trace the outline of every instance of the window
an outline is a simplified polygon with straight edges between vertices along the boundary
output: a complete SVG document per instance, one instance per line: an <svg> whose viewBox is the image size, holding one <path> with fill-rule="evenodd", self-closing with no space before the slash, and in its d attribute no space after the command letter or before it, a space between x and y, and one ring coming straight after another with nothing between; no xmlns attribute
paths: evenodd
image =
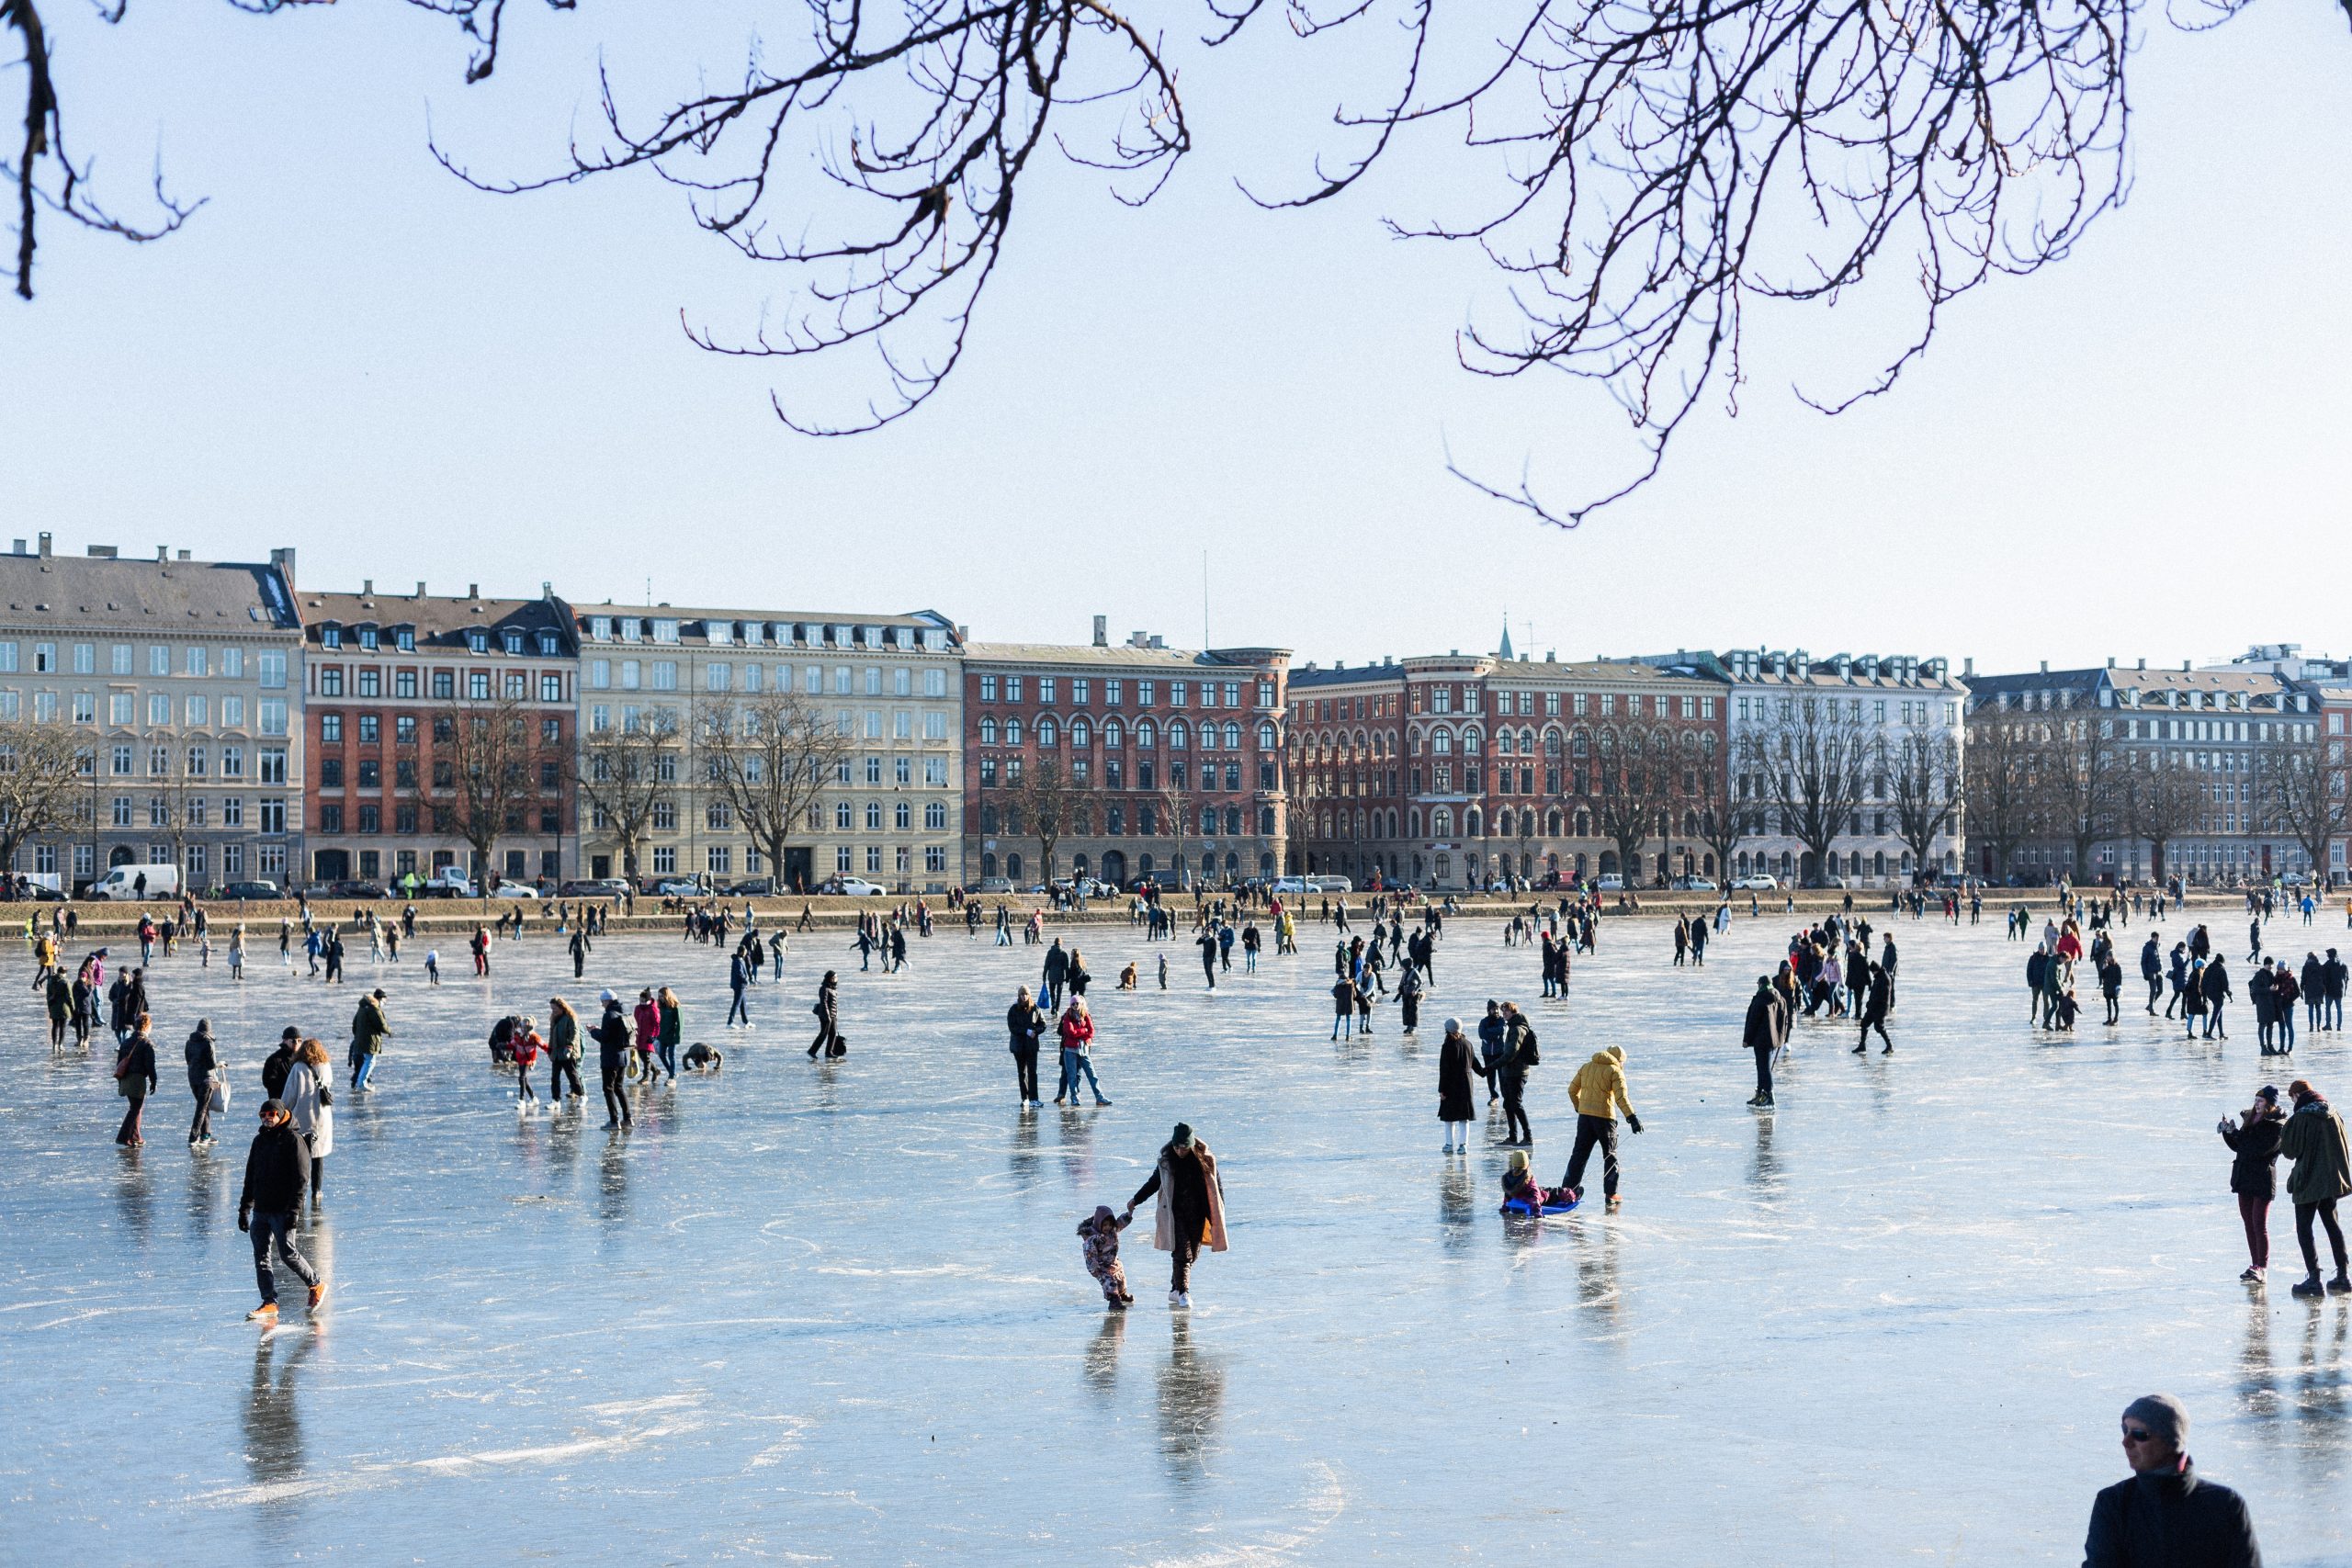
<svg viewBox="0 0 2352 1568"><path fill-rule="evenodd" d="M674 691L678 689L678 663L673 660L656 660L651 663L651 689L658 691Z"/></svg>
<svg viewBox="0 0 2352 1568"><path fill-rule="evenodd" d="M264 650L257 654L255 659L258 684L265 689L284 689L287 683L286 656L282 651Z"/></svg>
<svg viewBox="0 0 2352 1568"><path fill-rule="evenodd" d="M883 847L879 845L867 845L865 851L865 870L870 874L880 874L883 871Z"/></svg>
<svg viewBox="0 0 2352 1568"><path fill-rule="evenodd" d="M256 705L259 733L267 736L284 736L288 734L288 705L285 699L260 699ZM282 750L277 754L284 757Z"/></svg>
<svg viewBox="0 0 2352 1568"><path fill-rule="evenodd" d="M979 677L979 701L994 703L997 699L998 681L996 676L984 674Z"/></svg>
<svg viewBox="0 0 2352 1568"><path fill-rule="evenodd" d="M148 710L147 722L152 726L162 726L170 724L172 708L169 694L158 692L150 694L147 706Z"/></svg>
<svg viewBox="0 0 2352 1568"><path fill-rule="evenodd" d="M881 805L877 802L867 802L865 810L865 826L869 830L878 830L882 828L883 813Z"/></svg>
<svg viewBox="0 0 2352 1568"><path fill-rule="evenodd" d="M356 695L373 698L381 696L381 669L375 666L363 666L356 671Z"/></svg>
<svg viewBox="0 0 2352 1568"><path fill-rule="evenodd" d="M563 698L561 675L555 672L543 672L539 679L539 700L544 703L560 702Z"/></svg>
<svg viewBox="0 0 2352 1568"><path fill-rule="evenodd" d="M725 661L715 661L705 664L707 692L722 693L731 690L731 664Z"/></svg>
<svg viewBox="0 0 2352 1568"><path fill-rule="evenodd" d="M96 716L96 700L94 693L78 692L73 694L72 714L73 722L79 724L95 724ZM18 694L12 690L0 694L0 716L11 720L17 719Z"/></svg>
<svg viewBox="0 0 2352 1568"><path fill-rule="evenodd" d="M674 874L676 868L676 849L672 846L656 846L652 852L652 869L655 874Z"/></svg>
<svg viewBox="0 0 2352 1568"><path fill-rule="evenodd" d="M131 693L109 693L108 710L108 724L118 727L129 727L135 722L135 697Z"/></svg>
<svg viewBox="0 0 2352 1568"><path fill-rule="evenodd" d="M708 846L706 852L707 869L711 874L731 874L732 867L731 847L723 845Z"/></svg>
<svg viewBox="0 0 2352 1568"><path fill-rule="evenodd" d="M287 750L282 748L264 748L259 751L257 761L260 782L266 784L284 784L287 781ZM224 774L230 774L229 759L235 754L235 749L224 749Z"/></svg>
<svg viewBox="0 0 2352 1568"><path fill-rule="evenodd" d="M456 690L454 671L446 669L437 669L432 671L431 687L433 699L446 701L454 699Z"/></svg>
<svg viewBox="0 0 2352 1568"><path fill-rule="evenodd" d="M924 826L927 830L943 830L946 826L946 808L944 803L935 801L927 804L924 809Z"/></svg>
<svg viewBox="0 0 2352 1568"><path fill-rule="evenodd" d="M244 754L243 746L222 746L220 752L221 776L225 778L242 778L244 774Z"/></svg>

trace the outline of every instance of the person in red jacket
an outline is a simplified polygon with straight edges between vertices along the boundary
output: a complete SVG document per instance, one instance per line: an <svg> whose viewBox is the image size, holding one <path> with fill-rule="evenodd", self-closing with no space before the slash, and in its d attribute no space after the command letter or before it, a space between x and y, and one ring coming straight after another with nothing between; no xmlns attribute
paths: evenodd
<svg viewBox="0 0 2352 1568"><path fill-rule="evenodd" d="M1076 1102L1079 1091L1079 1080L1081 1073L1100 1107L1113 1103L1102 1095L1091 1063L1089 1048L1095 1032L1090 1012L1082 997L1071 997L1057 1028L1060 1043L1062 1077L1055 1103Z"/></svg>
<svg viewBox="0 0 2352 1568"><path fill-rule="evenodd" d="M657 1071L655 1057L661 1032L661 1011L650 988L640 989L639 998L633 1010L634 1043L638 1053L640 1081L648 1085L651 1083Z"/></svg>

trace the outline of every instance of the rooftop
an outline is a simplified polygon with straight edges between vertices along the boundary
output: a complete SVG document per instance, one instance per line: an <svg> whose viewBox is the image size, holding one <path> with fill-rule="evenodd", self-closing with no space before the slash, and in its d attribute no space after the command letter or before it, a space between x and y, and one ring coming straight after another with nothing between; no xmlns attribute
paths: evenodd
<svg viewBox="0 0 2352 1568"><path fill-rule="evenodd" d="M292 630L299 626L297 612L277 568L268 563L198 562L183 558L128 559L114 556L57 557L28 553L0 555L0 602L10 620L37 626L46 620L96 626L146 627L224 632L233 629Z"/></svg>

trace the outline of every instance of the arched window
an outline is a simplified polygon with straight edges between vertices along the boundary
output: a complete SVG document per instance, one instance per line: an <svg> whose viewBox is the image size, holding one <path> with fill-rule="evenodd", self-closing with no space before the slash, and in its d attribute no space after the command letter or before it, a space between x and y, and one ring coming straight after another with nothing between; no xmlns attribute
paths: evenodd
<svg viewBox="0 0 2352 1568"><path fill-rule="evenodd" d="M1172 749L1186 749L1190 739L1189 728L1182 719L1173 719L1169 722L1167 733L1169 747Z"/></svg>
<svg viewBox="0 0 2352 1568"><path fill-rule="evenodd" d="M992 804L984 804L981 808L981 831L985 834L996 834L1000 829L1000 818L998 808Z"/></svg>
<svg viewBox="0 0 2352 1568"><path fill-rule="evenodd" d="M1011 716L1004 721L1003 733L1005 744L1015 746L1022 744L1022 720L1017 716Z"/></svg>
<svg viewBox="0 0 2352 1568"><path fill-rule="evenodd" d="M1266 751L1272 751L1277 747L1277 735L1274 726L1269 721L1261 721L1258 733L1258 744L1261 750Z"/></svg>
<svg viewBox="0 0 2352 1568"><path fill-rule="evenodd" d="M870 831L879 830L883 823L883 807L879 802L867 802L865 810L865 827Z"/></svg>
<svg viewBox="0 0 2352 1568"><path fill-rule="evenodd" d="M1121 720L1114 716L1104 719L1102 729L1102 741L1106 749L1116 749L1125 745L1125 729Z"/></svg>
<svg viewBox="0 0 2352 1568"><path fill-rule="evenodd" d="M1225 749L1237 751L1241 746L1241 727L1238 721L1228 721L1223 726Z"/></svg>
<svg viewBox="0 0 2352 1568"><path fill-rule="evenodd" d="M1036 720L1036 744L1043 749L1057 746L1059 739L1059 728L1052 715L1042 715Z"/></svg>
<svg viewBox="0 0 2352 1568"><path fill-rule="evenodd" d="M1574 825L1574 833L1576 837L1586 838L1591 837L1589 813L1584 809L1579 809L1575 813Z"/></svg>
<svg viewBox="0 0 2352 1568"><path fill-rule="evenodd" d="M1137 720L1135 730L1136 745L1142 749L1154 749L1158 744L1157 728L1153 720L1146 718Z"/></svg>
<svg viewBox="0 0 2352 1568"><path fill-rule="evenodd" d="M1546 821L1545 837L1557 838L1561 834L1562 816L1558 810L1555 809L1547 813Z"/></svg>
<svg viewBox="0 0 2352 1568"><path fill-rule="evenodd" d="M998 870L997 856L992 852L984 852L981 858L981 867L983 877L992 879L997 875Z"/></svg>
<svg viewBox="0 0 2352 1568"><path fill-rule="evenodd" d="M1069 723L1069 737L1072 747L1085 748L1091 746L1092 738L1091 726L1084 716L1076 716Z"/></svg>
<svg viewBox="0 0 2352 1568"><path fill-rule="evenodd" d="M1419 808L1413 808L1408 814L1409 835L1416 839L1422 837L1422 818Z"/></svg>
<svg viewBox="0 0 2352 1568"><path fill-rule="evenodd" d="M1204 721L1199 728L1199 745L1202 750L1215 750L1217 742L1217 727L1214 721Z"/></svg>
<svg viewBox="0 0 2352 1568"><path fill-rule="evenodd" d="M995 745L998 740L998 724L993 716L983 716L979 726L979 736L982 745Z"/></svg>
<svg viewBox="0 0 2352 1568"><path fill-rule="evenodd" d="M1465 814L1465 837L1474 839L1482 836L1482 814L1476 807L1471 807Z"/></svg>
<svg viewBox="0 0 2352 1568"><path fill-rule="evenodd" d="M1462 752L1466 755L1476 755L1481 752L1483 746L1483 734L1476 726L1465 728L1462 739Z"/></svg>
<svg viewBox="0 0 2352 1568"><path fill-rule="evenodd" d="M1017 884L1023 878L1023 863L1021 855L1016 852L1008 855L1006 861L1006 875Z"/></svg>
<svg viewBox="0 0 2352 1568"><path fill-rule="evenodd" d="M1498 754L1508 756L1515 754L1517 749L1515 737L1508 728L1498 731L1497 747Z"/></svg>
<svg viewBox="0 0 2352 1568"><path fill-rule="evenodd" d="M1430 746L1433 753L1441 756L1453 754L1453 738L1451 730L1441 727L1430 734Z"/></svg>
<svg viewBox="0 0 2352 1568"><path fill-rule="evenodd" d="M1448 807L1437 807L1432 814L1432 836L1438 838L1452 838L1453 820L1452 809Z"/></svg>

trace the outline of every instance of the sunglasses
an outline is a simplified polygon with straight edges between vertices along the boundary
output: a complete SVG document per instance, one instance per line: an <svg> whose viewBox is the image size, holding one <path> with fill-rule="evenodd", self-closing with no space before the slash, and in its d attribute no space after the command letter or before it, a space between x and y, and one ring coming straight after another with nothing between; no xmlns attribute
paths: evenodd
<svg viewBox="0 0 2352 1568"><path fill-rule="evenodd" d="M2156 1440L2154 1435L2145 1430L2127 1427L2120 1429L2123 1440L2130 1443L2148 1443Z"/></svg>

